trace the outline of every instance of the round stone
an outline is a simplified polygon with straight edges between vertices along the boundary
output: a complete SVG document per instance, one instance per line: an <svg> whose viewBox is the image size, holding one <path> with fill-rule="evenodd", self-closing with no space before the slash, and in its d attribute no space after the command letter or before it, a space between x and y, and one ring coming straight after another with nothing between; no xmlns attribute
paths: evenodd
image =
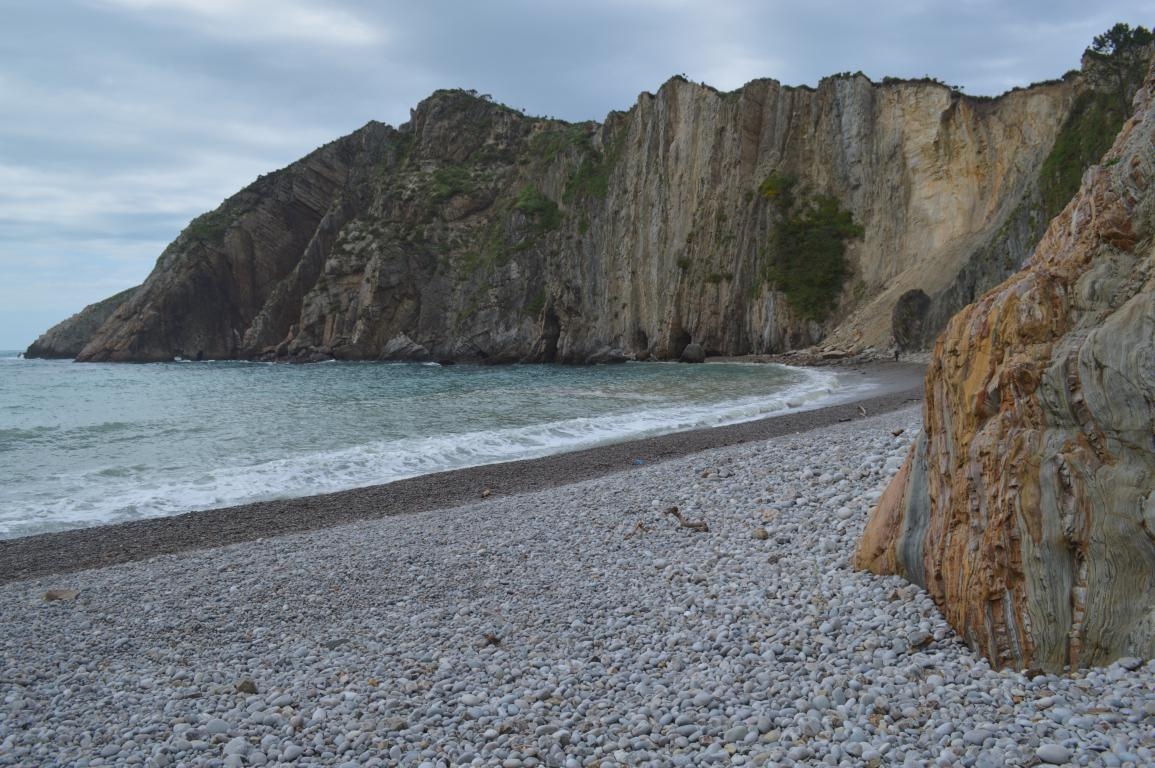
<svg viewBox="0 0 1155 768"><path fill-rule="evenodd" d="M1058 744L1044 744L1037 748L1036 753L1036 757L1044 763L1058 765L1066 763L1070 760L1071 754L1070 750Z"/></svg>

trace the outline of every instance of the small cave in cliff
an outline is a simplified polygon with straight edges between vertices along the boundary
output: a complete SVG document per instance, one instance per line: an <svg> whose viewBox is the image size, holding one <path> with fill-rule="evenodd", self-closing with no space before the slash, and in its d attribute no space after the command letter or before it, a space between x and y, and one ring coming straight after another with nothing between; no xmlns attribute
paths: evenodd
<svg viewBox="0 0 1155 768"><path fill-rule="evenodd" d="M668 357L675 359L680 358L684 350L692 342L692 335L680 326L676 326L671 329L669 340Z"/></svg>
<svg viewBox="0 0 1155 768"><path fill-rule="evenodd" d="M542 361L548 363L556 363L558 346L560 335L560 319L551 307L546 312L542 328Z"/></svg>
<svg viewBox="0 0 1155 768"><path fill-rule="evenodd" d="M911 289L904 293L895 304L892 314L892 332L895 342L900 350L909 350L922 349L927 343L928 329L926 325L926 319L931 306L931 299L922 289Z"/></svg>
<svg viewBox="0 0 1155 768"><path fill-rule="evenodd" d="M635 331L633 342L633 351L637 359L641 360L648 357L649 347L649 341L648 336L643 329L639 328Z"/></svg>

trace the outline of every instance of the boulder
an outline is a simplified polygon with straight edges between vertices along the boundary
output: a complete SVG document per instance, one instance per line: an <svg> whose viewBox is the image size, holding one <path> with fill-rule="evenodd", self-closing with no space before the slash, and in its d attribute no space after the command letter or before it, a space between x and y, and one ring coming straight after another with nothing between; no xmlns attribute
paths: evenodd
<svg viewBox="0 0 1155 768"><path fill-rule="evenodd" d="M428 349L422 345L415 342L408 336L402 333L391 338L384 346L381 353L381 360L402 360L419 362L428 361L431 357Z"/></svg>
<svg viewBox="0 0 1155 768"><path fill-rule="evenodd" d="M632 358L620 348L604 347L587 356L584 363L588 365L605 364L618 364L627 362Z"/></svg>
<svg viewBox="0 0 1155 768"><path fill-rule="evenodd" d="M1136 110L1099 166L1087 170L1079 193L1052 223L1026 268L954 317L939 340L927 376L923 434L872 515L856 556L857 567L903 576L925 587L963 638L999 666L1050 671L1108 663L1120 657L1155 657L1155 279L1155 78L1151 74L1135 100Z"/></svg>
<svg viewBox="0 0 1155 768"><path fill-rule="evenodd" d="M690 363L701 363L705 362L706 356L704 349L700 344L692 342L683 349L680 358L681 362Z"/></svg>

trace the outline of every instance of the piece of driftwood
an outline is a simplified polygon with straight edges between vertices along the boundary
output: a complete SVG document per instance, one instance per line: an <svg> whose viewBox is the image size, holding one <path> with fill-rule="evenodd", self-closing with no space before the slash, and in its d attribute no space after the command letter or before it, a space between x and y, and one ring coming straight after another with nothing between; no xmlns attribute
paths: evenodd
<svg viewBox="0 0 1155 768"><path fill-rule="evenodd" d="M707 523L703 520L695 521L690 521L684 518L677 506L673 506L666 510L666 514L670 515L676 518L681 526L699 532L705 532L709 531Z"/></svg>

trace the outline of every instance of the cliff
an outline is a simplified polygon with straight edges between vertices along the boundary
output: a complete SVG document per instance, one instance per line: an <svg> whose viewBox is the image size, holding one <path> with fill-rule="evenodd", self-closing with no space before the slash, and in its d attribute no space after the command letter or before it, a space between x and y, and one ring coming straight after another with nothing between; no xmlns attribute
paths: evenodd
<svg viewBox="0 0 1155 768"><path fill-rule="evenodd" d="M1155 657L1155 246L1155 76L1151 73L1134 101L1135 111L1102 161L1084 175L1080 192L1051 224L1027 268L953 318L938 344L927 377L924 433L872 516L857 555L857 565L881 573L897 573L927 588L957 631L998 665L1049 670L1106 663L1120 656Z"/></svg>
<svg viewBox="0 0 1155 768"><path fill-rule="evenodd" d="M887 345L896 301L907 291L923 292L941 320L973 294L975 254L992 253L1001 276L1018 268L1039 234L1029 227L1042 169L1074 102L1089 87L1079 75L988 99L972 99L933 81L872 82L860 74L824 79L817 89L788 87L762 79L727 94L677 78L601 123L573 124L534 118L463 91L440 91L422 103L400 129L373 123L254 183L193 223L166 249L142 287L92 334L78 360L164 360L173 357L309 359L451 359L579 362L604 358L614 350L639 357L675 358L690 341L719 355L774 352L809 346L825 338L848 349ZM919 334L933 337L920 315ZM41 345L45 355L66 352Z"/></svg>

